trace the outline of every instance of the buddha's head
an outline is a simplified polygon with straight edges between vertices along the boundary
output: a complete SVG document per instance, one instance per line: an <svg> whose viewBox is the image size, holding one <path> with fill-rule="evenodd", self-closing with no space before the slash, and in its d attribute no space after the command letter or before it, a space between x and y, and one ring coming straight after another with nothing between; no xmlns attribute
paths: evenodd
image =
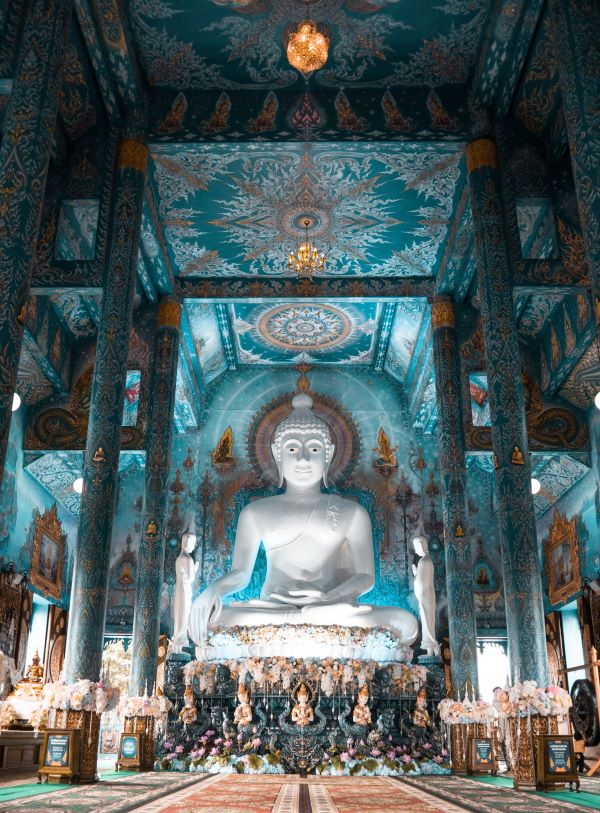
<svg viewBox="0 0 600 813"><path fill-rule="evenodd" d="M415 537L412 542L415 553L419 556L424 556L428 555L428 543L427 539L423 536L419 535L420 536Z"/></svg>
<svg viewBox="0 0 600 813"><path fill-rule="evenodd" d="M359 705L364 706L367 704L369 697L369 692L366 684L364 684L359 691L357 696L357 700Z"/></svg>
<svg viewBox="0 0 600 813"><path fill-rule="evenodd" d="M280 487L284 482L300 488L308 488L322 481L327 487L327 475L335 450L330 430L327 424L312 412L312 400L307 394L298 394L292 401L293 410L275 429L272 445L272 453L278 467Z"/></svg>
<svg viewBox="0 0 600 813"><path fill-rule="evenodd" d="M299 687L296 696L297 700L300 705L304 705L308 702L310 698L310 694L307 687L303 681Z"/></svg>
<svg viewBox="0 0 600 813"><path fill-rule="evenodd" d="M185 552L190 554L194 551L197 542L197 538L195 534L190 530L186 530L182 536L181 545L181 549Z"/></svg>

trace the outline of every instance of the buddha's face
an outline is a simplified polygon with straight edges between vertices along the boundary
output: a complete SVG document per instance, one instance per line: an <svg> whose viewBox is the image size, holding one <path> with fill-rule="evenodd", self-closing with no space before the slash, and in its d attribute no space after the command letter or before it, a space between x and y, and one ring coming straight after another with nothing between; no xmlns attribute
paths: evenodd
<svg viewBox="0 0 600 813"><path fill-rule="evenodd" d="M197 539L196 535L189 533L185 533L182 539L182 547L184 551L188 553L192 553L196 547Z"/></svg>
<svg viewBox="0 0 600 813"><path fill-rule="evenodd" d="M294 432L283 437L281 445L281 466L283 477L287 484L301 488L307 488L313 486L322 480L328 468L328 463L325 444L322 439L313 433Z"/></svg>

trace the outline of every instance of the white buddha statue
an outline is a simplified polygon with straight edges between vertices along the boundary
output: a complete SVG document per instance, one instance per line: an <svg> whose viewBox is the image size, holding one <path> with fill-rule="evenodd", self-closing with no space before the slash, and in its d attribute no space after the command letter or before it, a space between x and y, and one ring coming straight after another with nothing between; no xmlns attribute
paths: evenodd
<svg viewBox="0 0 600 813"><path fill-rule="evenodd" d="M405 651L402 656L390 656L389 660L410 658L410 646L418 635L418 622L414 615L401 608L358 604L358 598L373 588L375 569L371 521L367 511L354 501L321 492L321 480L327 486L327 474L335 450L328 425L312 413L312 400L307 394L300 394L293 398L293 412L276 427L271 446L285 493L260 499L245 506L239 517L230 571L205 589L193 602L189 623L189 633L196 646L196 657L207 657L208 631L237 626L284 625L339 625L343 627L384 627L393 632ZM223 605L226 597L245 588L250 581L261 542L266 553L267 569L260 599ZM271 651L259 654L276 654Z"/></svg>
<svg viewBox="0 0 600 813"><path fill-rule="evenodd" d="M175 563L176 577L176 585L174 601L174 635L169 647L170 652L181 652L184 647L188 645L188 623L192 602L192 588L199 566L199 562L194 562L192 555L197 543L196 535L187 530L182 536L180 553Z"/></svg>
<svg viewBox="0 0 600 813"><path fill-rule="evenodd" d="M433 561L429 553L427 539L423 536L418 536L413 539L413 547L416 554L420 557L418 563L412 565L414 580L414 592L418 602L422 628L421 647L428 656L440 656L440 645L435 636L436 598L434 584L434 568Z"/></svg>

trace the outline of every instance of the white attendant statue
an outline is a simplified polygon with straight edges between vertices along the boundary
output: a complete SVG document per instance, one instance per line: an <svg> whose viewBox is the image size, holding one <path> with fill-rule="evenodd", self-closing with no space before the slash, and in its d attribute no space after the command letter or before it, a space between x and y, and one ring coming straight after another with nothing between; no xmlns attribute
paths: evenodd
<svg viewBox="0 0 600 813"><path fill-rule="evenodd" d="M384 627L392 631L404 650L402 655L390 656L389 660L410 658L410 646L418 635L418 620L408 611L395 607L381 607L358 603L358 598L373 588L375 571L371 521L368 512L354 501L321 492L321 480L327 486L327 473L335 450L328 425L312 413L312 399L302 393L293 399L293 411L275 429L271 450L279 469L280 484L286 483L285 493L257 500L247 505L240 513L234 547L231 570L204 590L193 602L189 625L190 636L196 644L196 657L200 659L214 655L207 646L209 630L242 626L318 624L368 628ZM223 605L223 600L231 594L244 589L250 581L261 542L266 553L267 569L260 599ZM271 651L259 654L278 654Z"/></svg>
<svg viewBox="0 0 600 813"><path fill-rule="evenodd" d="M413 538L413 547L416 554L420 557L417 565L413 564L412 568L414 577L414 592L418 602L421 621L422 632L421 649L431 656L440 654L440 646L435 637L435 627L436 599L434 585L434 565L428 551L428 543L426 538L422 536Z"/></svg>
<svg viewBox="0 0 600 813"><path fill-rule="evenodd" d="M191 555L196 547L196 537L193 533L185 532L182 537L181 544L181 551L175 563L176 579L176 585L174 603L174 634L169 648L171 652L180 652L188 643L188 624L192 602L192 587L200 564L194 561Z"/></svg>

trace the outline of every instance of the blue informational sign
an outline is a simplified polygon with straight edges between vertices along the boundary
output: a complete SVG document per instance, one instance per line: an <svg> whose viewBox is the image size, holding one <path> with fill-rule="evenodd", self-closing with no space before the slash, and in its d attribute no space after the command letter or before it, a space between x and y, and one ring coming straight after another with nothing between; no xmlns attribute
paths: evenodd
<svg viewBox="0 0 600 813"><path fill-rule="evenodd" d="M125 759L136 759L138 755L138 740L136 736L129 736L125 735L122 739L121 750L121 756Z"/></svg>
<svg viewBox="0 0 600 813"><path fill-rule="evenodd" d="M48 735L46 751L44 758L44 767L68 767L69 763L70 735L66 734Z"/></svg>

